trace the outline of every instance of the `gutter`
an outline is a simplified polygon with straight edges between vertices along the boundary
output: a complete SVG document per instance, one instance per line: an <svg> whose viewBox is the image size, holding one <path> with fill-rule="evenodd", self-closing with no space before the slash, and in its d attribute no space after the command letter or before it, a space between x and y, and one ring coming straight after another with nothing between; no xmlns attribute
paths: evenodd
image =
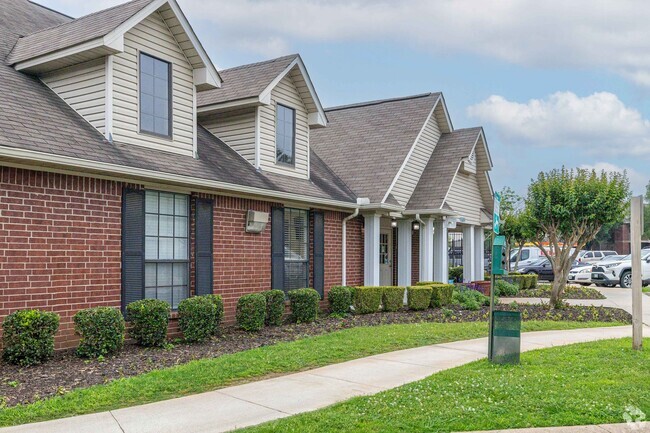
<svg viewBox="0 0 650 433"><path fill-rule="evenodd" d="M347 284L346 266L347 258L347 247L346 249L347 243L347 234L346 225L347 221L351 220L359 215L359 208L357 207L354 212L343 219L342 224L342 283L341 281L342 286L346 286Z"/></svg>

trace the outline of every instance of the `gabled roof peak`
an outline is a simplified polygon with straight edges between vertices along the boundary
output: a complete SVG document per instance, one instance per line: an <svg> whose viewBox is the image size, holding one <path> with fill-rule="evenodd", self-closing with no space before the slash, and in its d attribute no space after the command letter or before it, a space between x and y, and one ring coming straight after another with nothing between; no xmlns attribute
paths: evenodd
<svg viewBox="0 0 650 433"><path fill-rule="evenodd" d="M233 67L221 70L220 72L223 73L231 72L243 69L252 68L263 66L269 64L278 62L287 63L293 61L295 58L300 57L299 54L295 53L267 60L246 64Z"/></svg>
<svg viewBox="0 0 650 433"><path fill-rule="evenodd" d="M439 92L430 92L421 94L399 97L383 99L350 104L331 107L325 109L326 112L357 108L388 103L410 100L421 98L431 97L434 96L436 98L442 94Z"/></svg>

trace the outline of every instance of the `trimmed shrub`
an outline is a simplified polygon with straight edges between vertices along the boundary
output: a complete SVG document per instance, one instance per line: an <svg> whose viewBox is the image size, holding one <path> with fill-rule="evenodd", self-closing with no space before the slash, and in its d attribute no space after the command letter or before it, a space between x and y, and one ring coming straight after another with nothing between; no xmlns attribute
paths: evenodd
<svg viewBox="0 0 650 433"><path fill-rule="evenodd" d="M470 310L479 310L481 306L488 306L490 298L475 290L465 288L460 290L454 291L452 299L452 303L459 306L463 309Z"/></svg>
<svg viewBox="0 0 650 433"><path fill-rule="evenodd" d="M500 279L495 281L495 295L504 297L515 296L518 292L521 286ZM521 281L523 284L523 278Z"/></svg>
<svg viewBox="0 0 650 433"><path fill-rule="evenodd" d="M447 285L450 283L446 282L426 281L422 281L424 282L418 282L414 285L417 286L434 286Z"/></svg>
<svg viewBox="0 0 650 433"><path fill-rule="evenodd" d="M291 290L288 293L293 320L298 323L310 323L316 320L319 309L320 296L317 291L311 288L304 288Z"/></svg>
<svg viewBox="0 0 650 433"><path fill-rule="evenodd" d="M528 279L527 284L527 289L533 289L537 288L538 284L538 278L539 278L537 274L528 274L524 276Z"/></svg>
<svg viewBox="0 0 650 433"><path fill-rule="evenodd" d="M405 289L404 287L390 286L385 286L387 287L382 287L383 291L382 296L382 301L383 311L392 312L398 311L403 308L404 304L404 293Z"/></svg>
<svg viewBox="0 0 650 433"><path fill-rule="evenodd" d="M463 266L457 266L455 267L450 267L449 270L449 279L454 281L455 282L459 283L463 282Z"/></svg>
<svg viewBox="0 0 650 433"><path fill-rule="evenodd" d="M216 309L215 312L214 321L215 321L213 329L214 334L218 334L224 315L224 304L221 295L211 294L206 295L201 295L210 300L214 304Z"/></svg>
<svg viewBox="0 0 650 433"><path fill-rule="evenodd" d="M450 305L452 300L453 293L455 286L451 284L443 284L439 285L435 285L431 286L432 290L432 293L430 306L433 308L438 308L444 306Z"/></svg>
<svg viewBox="0 0 650 433"><path fill-rule="evenodd" d="M191 343L198 342L203 342L216 333L217 322L216 318L217 312L217 308L214 302L206 296L194 296L180 301L178 308L179 322L179 327L186 341Z"/></svg>
<svg viewBox="0 0 650 433"><path fill-rule="evenodd" d="M264 294L260 293L250 293L239 298L236 309L236 321L239 327L244 330L250 332L256 332L262 329L264 326L266 315L266 298Z"/></svg>
<svg viewBox="0 0 650 433"><path fill-rule="evenodd" d="M171 310L170 306L167 302L156 299L144 299L128 304L126 308L127 316L127 320L131 325L128 332L130 337L134 339L138 345L149 347L163 346L166 341L168 324Z"/></svg>
<svg viewBox="0 0 650 433"><path fill-rule="evenodd" d="M94 358L117 353L122 349L124 340L125 326L124 318L122 314L118 309L110 307L96 307L78 311L73 318L76 333L81 337L76 353L80 357Z"/></svg>
<svg viewBox="0 0 650 433"><path fill-rule="evenodd" d="M360 286L354 288L353 303L355 313L360 314L365 314L374 313L379 311L382 299L382 293L383 291L381 287L371 286Z"/></svg>
<svg viewBox="0 0 650 433"><path fill-rule="evenodd" d="M344 286L335 286L330 289L328 295L328 299L330 307L330 312L333 314L337 314L341 315L346 314L349 312L352 301L352 291L350 287Z"/></svg>
<svg viewBox="0 0 650 433"><path fill-rule="evenodd" d="M51 358L54 352L54 336L59 326L59 316L55 313L38 310L19 310L5 317L3 324L3 357L8 363L26 366L39 364Z"/></svg>
<svg viewBox="0 0 650 433"><path fill-rule="evenodd" d="M408 300L408 307L409 309L418 311L427 309L430 305L433 291L432 287L422 286L415 286L407 288Z"/></svg>
<svg viewBox="0 0 650 433"><path fill-rule="evenodd" d="M268 326L278 326L282 324L285 310L285 293L281 290L276 289L272 290L269 290L262 292L266 299L266 307L265 324Z"/></svg>

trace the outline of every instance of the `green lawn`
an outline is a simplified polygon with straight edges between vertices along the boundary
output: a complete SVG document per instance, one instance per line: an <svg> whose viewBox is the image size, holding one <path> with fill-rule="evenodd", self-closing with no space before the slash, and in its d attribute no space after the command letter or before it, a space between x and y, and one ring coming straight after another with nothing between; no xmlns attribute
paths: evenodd
<svg viewBox="0 0 650 433"><path fill-rule="evenodd" d="M517 366L495 366L483 360L435 374L426 379L368 397L355 398L331 407L246 429L246 433L277 432L442 432L610 423L624 423L623 414L630 405L650 415L650 350L638 351L631 350L631 338L596 342L539 350L522 354L522 363ZM644 344L650 346L650 338Z"/></svg>
<svg viewBox="0 0 650 433"><path fill-rule="evenodd" d="M0 410L0 427L52 419L113 409L147 403L211 390L237 383L261 378L268 375L292 372L396 350L452 341L476 338L487 335L487 324L483 322L468 323L430 323L387 325L375 327L358 327L327 334L255 349L211 359L198 360L180 366L155 371L134 377L117 380L106 384L73 391L67 394L25 405ZM586 322L527 321L522 324L523 331L577 328L620 325L616 323Z"/></svg>

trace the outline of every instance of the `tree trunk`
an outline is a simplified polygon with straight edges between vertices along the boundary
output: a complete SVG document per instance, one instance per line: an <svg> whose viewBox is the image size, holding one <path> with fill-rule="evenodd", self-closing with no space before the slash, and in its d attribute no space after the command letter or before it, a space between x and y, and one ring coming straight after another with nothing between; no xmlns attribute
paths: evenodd
<svg viewBox="0 0 650 433"><path fill-rule="evenodd" d="M551 308L562 308L562 296L566 287L568 274L570 270L570 263L561 263L560 258L557 258L557 262L553 260L554 279L551 292L550 303Z"/></svg>
<svg viewBox="0 0 650 433"><path fill-rule="evenodd" d="M514 269L517 270L518 270L518 266L521 258L522 250L522 249L525 244L526 243L520 243L519 246L518 252L516 258L515 266Z"/></svg>

